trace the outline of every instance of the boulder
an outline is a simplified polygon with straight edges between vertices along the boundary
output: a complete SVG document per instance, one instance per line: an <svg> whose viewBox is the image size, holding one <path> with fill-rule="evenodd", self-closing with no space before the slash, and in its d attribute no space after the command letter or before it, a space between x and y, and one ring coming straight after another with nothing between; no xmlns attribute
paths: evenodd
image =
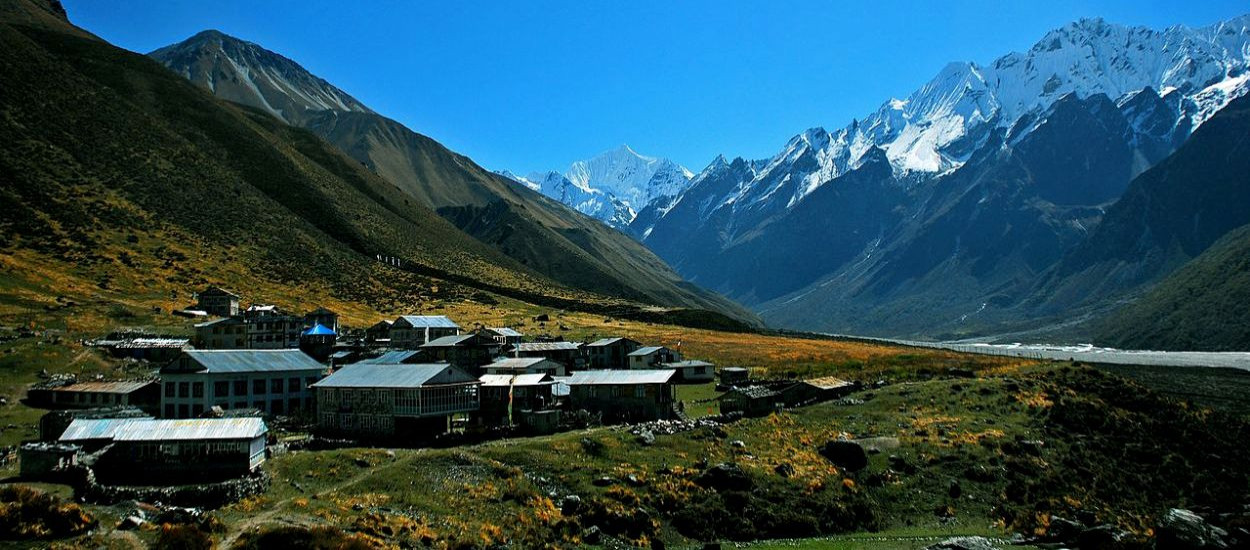
<svg viewBox="0 0 1250 550"><path fill-rule="evenodd" d="M565 516L574 516L581 512L584 508L582 499L577 495L566 495L561 501L561 514Z"/></svg>
<svg viewBox="0 0 1250 550"><path fill-rule="evenodd" d="M652 446L655 442L655 437L654 433L649 430L642 430L635 439L640 445L647 446Z"/></svg>
<svg viewBox="0 0 1250 550"><path fill-rule="evenodd" d="M135 530L140 528L145 523L145 520L137 516L131 515L133 516L128 516L121 521L117 528L119 530Z"/></svg>
<svg viewBox="0 0 1250 550"><path fill-rule="evenodd" d="M774 469L775 472L782 477L788 478L794 475L795 469L793 465L787 462L788 463L782 463L777 465Z"/></svg>
<svg viewBox="0 0 1250 550"><path fill-rule="evenodd" d="M867 453L863 447L854 441L842 440L835 440L827 443L819 449L820 454L836 465L848 471L857 471L866 467L868 463Z"/></svg>
<svg viewBox="0 0 1250 550"><path fill-rule="evenodd" d="M1210 525L1201 517L1189 510L1175 508L1168 511L1160 521L1156 534L1157 547L1181 550L1216 549L1228 548L1224 538L1228 535L1224 530Z"/></svg>
<svg viewBox="0 0 1250 550"><path fill-rule="evenodd" d="M695 483L703 487L718 490L733 490L742 491L749 490L753 484L751 479L741 467L732 463L720 463L709 468L695 479Z"/></svg>
<svg viewBox="0 0 1250 550"><path fill-rule="evenodd" d="M890 469L902 474L914 474L917 470L916 466L912 464L904 457L896 455L890 455L887 460Z"/></svg>
<svg viewBox="0 0 1250 550"><path fill-rule="evenodd" d="M960 537L952 537L924 548L924 550L997 550L998 546L991 540L985 537L973 536L962 536Z"/></svg>
<svg viewBox="0 0 1250 550"><path fill-rule="evenodd" d="M1120 543L1126 536L1125 532L1111 525L1100 525L1083 530L1075 539L1076 546L1084 550L1093 550L1118 547Z"/></svg>

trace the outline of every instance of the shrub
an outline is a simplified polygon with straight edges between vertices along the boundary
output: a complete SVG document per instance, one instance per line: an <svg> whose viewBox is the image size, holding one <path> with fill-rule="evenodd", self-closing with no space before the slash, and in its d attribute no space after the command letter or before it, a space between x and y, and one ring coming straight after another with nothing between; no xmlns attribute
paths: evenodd
<svg viewBox="0 0 1250 550"><path fill-rule="evenodd" d="M11 540L25 540L43 538L59 538L78 535L90 529L96 522L86 511L76 504L67 502L60 498L25 486L10 486L0 488L0 539Z"/></svg>

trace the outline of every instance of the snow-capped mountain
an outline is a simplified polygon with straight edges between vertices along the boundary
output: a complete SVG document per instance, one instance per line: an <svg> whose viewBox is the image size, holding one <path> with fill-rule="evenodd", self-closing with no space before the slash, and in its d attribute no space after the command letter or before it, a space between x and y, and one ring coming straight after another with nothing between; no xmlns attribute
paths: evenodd
<svg viewBox="0 0 1250 550"><path fill-rule="evenodd" d="M923 176L947 172L964 164L993 130L1011 128L1024 117L1038 118L1057 100L1072 93L1081 98L1101 93L1122 105L1146 87L1156 91L1164 101L1174 104L1181 115L1171 122L1188 133L1250 87L1250 14L1198 29L1178 25L1161 31L1112 24L1099 19L1083 19L1048 33L1028 51L1008 54L985 66L967 62L949 63L938 75L905 99L891 99L867 116L833 132L815 127L796 136L751 180L723 197L721 202L740 210L774 203L789 208L824 183L857 167L863 154L872 147L882 147L898 175ZM1017 140L1028 131L1015 133Z"/></svg>
<svg viewBox="0 0 1250 550"><path fill-rule="evenodd" d="M330 110L351 112L374 113L370 109L344 91L313 75L291 60L256 44L231 37L215 30L205 30L182 42L153 51L149 55L184 77L204 86L219 97L238 103L258 106L289 123L296 124L309 114Z"/></svg>
<svg viewBox="0 0 1250 550"><path fill-rule="evenodd" d="M668 159L640 155L626 144L587 160L575 161L563 175L555 171L520 176L505 170L498 173L615 227L625 229L633 222L638 212L655 203L662 205L669 203L689 186L694 173Z"/></svg>
<svg viewBox="0 0 1250 550"><path fill-rule="evenodd" d="M757 161L716 159L675 199L658 208L641 211L630 229L689 280L750 305L777 326L858 334L915 335L922 331L965 331L971 322L997 327L1029 317L1026 301L1039 277L1099 224L1105 211L1139 175L1177 150L1197 128L1250 88L1250 15L1202 28L1174 27L1162 30L1114 25L1099 19L1083 19L1048 33L1028 51L1008 54L987 65L952 62L908 97L887 100L875 111L833 132L814 127L795 136L772 158ZM1076 304L1080 297L1065 294L1057 303ZM1119 282L1108 282L1102 290L1128 289Z"/></svg>

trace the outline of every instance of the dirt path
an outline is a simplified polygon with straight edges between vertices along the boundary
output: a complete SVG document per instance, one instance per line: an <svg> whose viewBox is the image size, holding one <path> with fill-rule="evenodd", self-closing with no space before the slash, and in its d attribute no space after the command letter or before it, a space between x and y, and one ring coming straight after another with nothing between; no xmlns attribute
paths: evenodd
<svg viewBox="0 0 1250 550"><path fill-rule="evenodd" d="M284 508L294 500L298 498L310 498L313 494L319 498L338 491L364 480L368 477L403 464L408 464L412 458L420 454L422 450L418 449L418 452L401 460L397 459L389 463L363 469L357 474L348 479L312 494L299 493L272 503L266 510L247 517L231 526L218 548L227 549L232 547L243 534L251 530L258 528L267 523L284 523L290 525L298 525L307 526L311 525L310 518L300 518L304 521L295 521L290 518L274 519ZM275 479L275 484L280 481Z"/></svg>

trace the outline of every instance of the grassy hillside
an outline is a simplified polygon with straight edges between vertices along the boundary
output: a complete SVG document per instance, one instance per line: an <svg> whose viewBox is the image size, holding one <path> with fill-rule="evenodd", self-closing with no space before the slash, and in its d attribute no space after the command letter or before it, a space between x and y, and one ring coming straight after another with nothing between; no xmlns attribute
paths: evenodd
<svg viewBox="0 0 1250 550"><path fill-rule="evenodd" d="M219 101L148 59L110 46L62 23L35 18L41 24L0 24L0 72L7 83L0 92L0 171L5 174L1 190L0 249L20 263L64 266L56 271L76 275L105 290L112 280L145 279L150 290L187 291L203 284L262 279L280 286L318 289L331 300L368 304L375 309L416 308L449 291L469 297L480 288L554 306L663 316L663 309L571 288L545 276L469 236L419 202L305 130L295 129L262 113ZM681 315L690 322L735 323L717 316ZM378 255L403 259L399 269L382 266L373 259ZM569 256L566 264L576 266L580 258ZM26 3L7 4L11 12ZM63 290L48 284L52 296Z"/></svg>
<svg viewBox="0 0 1250 550"><path fill-rule="evenodd" d="M756 320L752 314L728 300L682 281L663 261L633 239L536 192L487 171L468 158L458 154L388 118L373 113L346 94L278 54L221 33L207 32L149 54L210 93L269 113L296 126L308 128L402 191L403 205L412 202L426 206L480 242L532 270L566 286L652 304L712 310L749 322ZM305 97L326 95L344 99L343 106L303 104ZM277 87L263 74L281 74L295 82ZM253 75L260 80L254 87L239 84ZM275 112L273 105L286 106Z"/></svg>
<svg viewBox="0 0 1250 550"><path fill-rule="evenodd" d="M1250 350L1250 311L1245 306L1250 300L1250 225L1229 233L1196 258L1152 288L1138 300L1119 309L1097 325L1098 343L1130 349L1240 351Z"/></svg>

